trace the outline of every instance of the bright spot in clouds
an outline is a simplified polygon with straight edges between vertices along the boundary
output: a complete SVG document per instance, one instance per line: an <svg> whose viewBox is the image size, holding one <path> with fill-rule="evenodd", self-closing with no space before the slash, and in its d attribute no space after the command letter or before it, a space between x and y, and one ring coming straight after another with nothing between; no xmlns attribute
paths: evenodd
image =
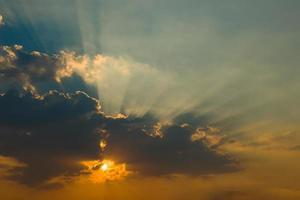
<svg viewBox="0 0 300 200"><path fill-rule="evenodd" d="M105 170L106 172L109 168L107 163L103 163L101 167L101 170L105 172Z"/></svg>
<svg viewBox="0 0 300 200"><path fill-rule="evenodd" d="M3 17L4 16L0 15L0 26L5 24L4 23Z"/></svg>
<svg viewBox="0 0 300 200"><path fill-rule="evenodd" d="M109 181L117 181L122 180L129 175L130 175L131 172L126 169L126 164L124 163L115 163L114 161L110 160L94 160L90 161L86 161L80 162L87 168L83 171L89 174L89 180L94 183L101 183Z"/></svg>

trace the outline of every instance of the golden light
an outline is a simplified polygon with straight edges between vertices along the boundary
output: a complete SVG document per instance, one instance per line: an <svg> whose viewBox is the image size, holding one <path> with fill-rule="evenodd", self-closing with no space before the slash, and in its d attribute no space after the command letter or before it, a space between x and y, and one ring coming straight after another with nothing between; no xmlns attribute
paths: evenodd
<svg viewBox="0 0 300 200"><path fill-rule="evenodd" d="M107 145L107 144L106 140L101 140L99 144L101 150L103 151Z"/></svg>
<svg viewBox="0 0 300 200"><path fill-rule="evenodd" d="M107 171L109 167L108 166L106 163L102 164L101 169L101 170L105 172L106 171Z"/></svg>
<svg viewBox="0 0 300 200"><path fill-rule="evenodd" d="M95 183L100 183L108 181L115 181L122 180L130 174L130 173L126 168L126 164L124 163L118 164L111 160L105 160L100 160L84 161L80 163L87 167L88 168L83 171L89 173L89 178L90 180Z"/></svg>

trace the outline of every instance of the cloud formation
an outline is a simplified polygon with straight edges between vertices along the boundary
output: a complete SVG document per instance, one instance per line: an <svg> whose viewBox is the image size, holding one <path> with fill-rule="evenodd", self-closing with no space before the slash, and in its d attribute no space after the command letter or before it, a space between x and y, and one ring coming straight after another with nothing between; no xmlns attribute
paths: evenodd
<svg viewBox="0 0 300 200"><path fill-rule="evenodd" d="M84 184L72 189L58 190L60 194L39 192L30 189L23 192L0 180L1 199L20 199L28 197L36 199L54 198L69 199L90 199L94 198L113 199L141 199L141 195L148 199L299 199L299 161L299 73L299 12L300 1L227 1L223 3L219 1L129 0L124 3L118 1L28 0L0 1L0 12L5 18L5 27L0 15L0 43L4 45L0 50L0 153L10 157L0 157L0 174L28 185L48 184L58 177L68 180L98 171L105 159L111 159L126 172L125 168L137 175L147 176L151 181L132 179L121 184L100 185ZM221 173L238 170L238 163L227 151L241 158L246 169L240 172L202 178L197 176ZM190 175L171 180L148 176L168 176L173 174ZM91 159L92 167L88 169L81 163ZM59 51L66 48L72 51Z"/></svg>
<svg viewBox="0 0 300 200"><path fill-rule="evenodd" d="M28 166L19 168L13 174L15 179L23 183L31 185L32 184L40 183L58 175L73 175L79 172L82 168L78 162L83 159L97 159L99 155L100 151L98 146L99 138L98 134L93 134L96 126L92 118L93 114L99 112L99 106L98 101L81 92L71 95L63 94L53 91L41 96L37 96L30 93L21 94L16 91L8 91L7 93L0 96L0 105L1 109L0 116L1 142L0 147L2 155L13 157Z"/></svg>
<svg viewBox="0 0 300 200"><path fill-rule="evenodd" d="M150 111L152 106L157 102L160 95L170 86L174 83L171 75L167 75L156 69L148 65L135 62L128 58L114 57L98 54L93 57L83 54L79 55L72 51L62 51L57 54L48 54L35 51L27 51L20 45L12 46L0 46L0 80L3 84L2 88L8 85L14 84L14 87L21 88L33 92L38 93L48 88L64 91L68 91L70 84L66 85L65 83L77 76L81 83L76 82L72 85L94 88L91 92L93 96L97 96L102 99L103 110L111 114L117 114L120 112L141 116ZM143 96L144 86L149 88L146 97ZM134 83L135 86L128 87Z"/></svg>
<svg viewBox="0 0 300 200"><path fill-rule="evenodd" d="M62 51L58 54L51 55L35 51L29 52L19 45L13 46L0 46L0 77L3 92L0 96L0 149L2 155L14 158L25 165L10 170L12 173L11 178L28 185L48 184L51 179L58 177L70 177L93 172L87 171L81 161L111 159L117 163L125 163L134 174L145 176L165 176L177 174L188 175L205 175L239 170L238 161L218 149L218 145L222 144L224 138L219 135L220 130L212 127L201 127L206 123L204 118L188 114L178 116L174 115L169 121L162 121L157 114L151 113L149 105L156 107L154 103L165 88L161 88L172 82L169 76L165 76L156 69L122 58L118 58L102 55L91 57L84 55L78 55L74 52ZM97 99L84 92L67 93L68 89L60 87L70 80L77 80L77 85L96 85L99 91L101 102ZM134 101L135 94L140 94L145 85L154 85L147 96L154 96L142 103L138 96ZM126 88L130 81L136 81L137 88ZM118 112L122 110L135 115L127 116ZM127 95L133 96L130 101L121 98ZM135 107L140 110L129 110ZM105 113L106 109L111 112ZM159 106L155 109L160 110Z"/></svg>
<svg viewBox="0 0 300 200"><path fill-rule="evenodd" d="M0 68L1 80L8 81L13 81L20 85L23 89L30 91L37 91L35 86L38 82L52 80L54 81L58 79L57 74L58 69L63 67L60 61L59 56L55 55L51 56L36 51L30 52L25 51L22 46L18 45L12 46L0 46Z"/></svg>
<svg viewBox="0 0 300 200"><path fill-rule="evenodd" d="M126 163L129 170L144 176L158 176L175 174L192 175L204 175L234 171L238 169L236 160L204 142L204 140L193 141L191 137L195 130L193 128L169 123L158 126L159 121L153 117L149 116L134 118L122 116L106 116L101 112L98 100L90 97L81 91L74 94L68 94L51 91L43 95L39 95L28 92L9 91L0 96L0 139L0 149L2 155L12 157L27 166L13 168L9 177L24 184L31 185L47 184L51 179L61 176L66 178L79 175L86 172L81 162L85 160L100 160L108 158L118 163ZM104 140L108 144L104 149L99 143ZM158 131L161 135L157 136Z"/></svg>
<svg viewBox="0 0 300 200"><path fill-rule="evenodd" d="M203 175L208 175L235 171L239 169L237 160L230 156L223 153L212 146L215 144L220 142L211 142L205 138L194 142L191 137L195 130L191 127L185 127L175 124L171 124L161 127L161 137L157 136L156 137L150 136L142 129L133 121L126 122L119 125L114 124L115 122L107 126L108 131L112 133L107 139L108 145L102 154L106 157L111 157L122 162L128 163L132 170L145 175L157 176L174 175L192 175L196 176Z"/></svg>

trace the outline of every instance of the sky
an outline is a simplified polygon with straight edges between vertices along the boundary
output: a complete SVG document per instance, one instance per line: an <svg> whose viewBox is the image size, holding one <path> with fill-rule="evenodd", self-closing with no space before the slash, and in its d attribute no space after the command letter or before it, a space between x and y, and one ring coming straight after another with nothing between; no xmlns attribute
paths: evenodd
<svg viewBox="0 0 300 200"><path fill-rule="evenodd" d="M300 2L296 0L226 0L25 0L0 0L0 198L7 200L29 199L35 200L46 199L117 199L228 200L247 200L260 199L291 200L300 199L300 125L300 81L298 77L300 73L300 26L298 22Z"/></svg>

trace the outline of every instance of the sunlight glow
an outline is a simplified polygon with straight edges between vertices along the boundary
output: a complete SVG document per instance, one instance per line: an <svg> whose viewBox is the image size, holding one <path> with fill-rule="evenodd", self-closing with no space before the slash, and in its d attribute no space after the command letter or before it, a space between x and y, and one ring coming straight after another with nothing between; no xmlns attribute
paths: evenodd
<svg viewBox="0 0 300 200"><path fill-rule="evenodd" d="M103 161L97 160L94 160L90 161L85 161L81 162L81 163L88 168L83 171L90 174L89 177L90 181L94 183L101 183L109 181L117 181L122 180L129 175L130 175L131 172L126 169L126 164L124 163L118 164L111 160L101 160Z"/></svg>
<svg viewBox="0 0 300 200"><path fill-rule="evenodd" d="M105 172L106 171L109 169L108 164L104 163L103 163L101 167L101 170Z"/></svg>

